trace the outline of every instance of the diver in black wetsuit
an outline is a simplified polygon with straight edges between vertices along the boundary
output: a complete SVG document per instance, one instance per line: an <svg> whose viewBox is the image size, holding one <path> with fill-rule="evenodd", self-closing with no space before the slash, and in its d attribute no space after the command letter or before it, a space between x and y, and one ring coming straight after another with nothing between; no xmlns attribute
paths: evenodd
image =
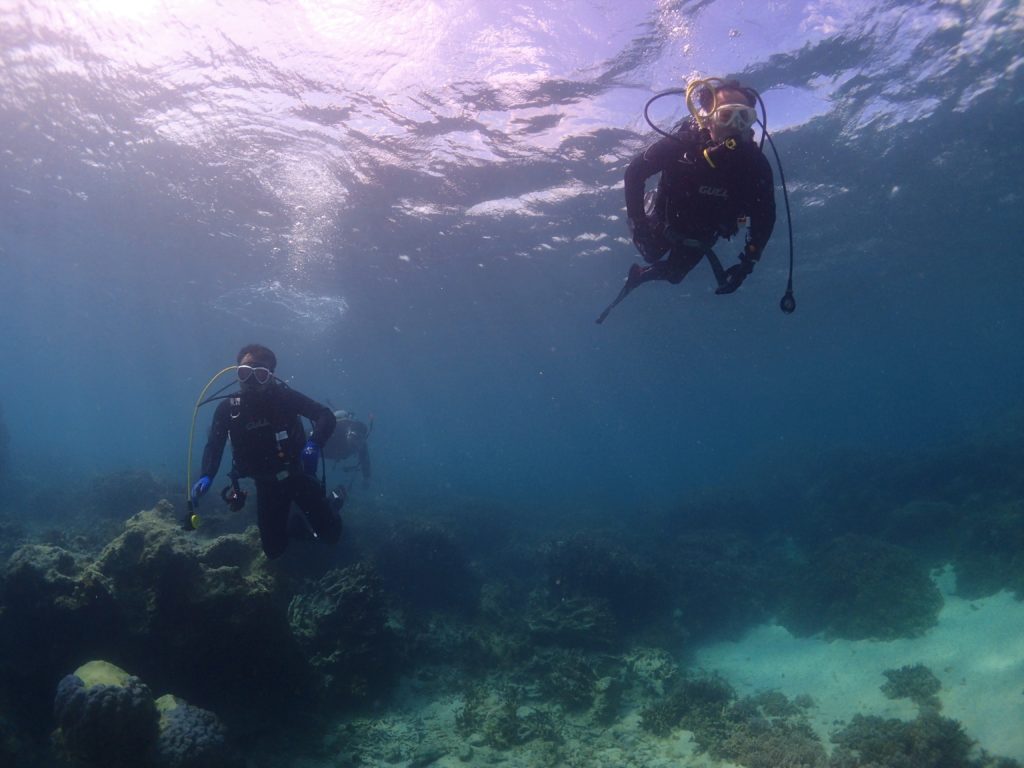
<svg viewBox="0 0 1024 768"><path fill-rule="evenodd" d="M333 509L316 474L322 449L336 428L336 418L329 408L292 389L274 376L276 357L272 351L260 345L248 345L239 352L237 370L241 391L221 401L216 410L202 460L201 477L192 487L191 496L194 503L207 492L219 467L226 441L230 436L233 455L231 477L237 494L237 477L252 477L256 486L258 523L263 551L268 558L276 558L284 552L288 544L290 507L293 501L306 515L314 536L333 544L340 539L342 525L337 504ZM301 416L313 422L313 431L307 440Z"/></svg>
<svg viewBox="0 0 1024 768"><path fill-rule="evenodd" d="M719 283L716 294L734 293L752 271L772 233L775 221L774 181L771 168L754 137L752 127L757 119L757 93L735 81L703 80L697 95L700 108L692 103L689 89L686 98L693 114L670 135L665 136L631 161L625 173L625 196L628 221L634 244L648 265L632 264L625 285L617 298L596 321L602 322L610 310L636 286L655 279L677 284L707 255ZM723 270L711 248L720 237L730 238L737 233L742 219L749 218L747 241L737 264ZM661 177L651 205L645 210L645 181L659 172Z"/></svg>

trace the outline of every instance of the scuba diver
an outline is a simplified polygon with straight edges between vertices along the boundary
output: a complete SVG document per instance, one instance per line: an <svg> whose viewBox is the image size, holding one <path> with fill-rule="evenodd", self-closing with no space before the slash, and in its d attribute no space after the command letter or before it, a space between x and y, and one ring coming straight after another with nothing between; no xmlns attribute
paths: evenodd
<svg viewBox="0 0 1024 768"><path fill-rule="evenodd" d="M238 511L244 505L245 493L239 489L238 478L251 477L256 485L258 523L262 547L267 558L273 559L283 554L288 544L290 507L293 501L304 513L313 537L335 544L341 536L340 504L328 501L324 481L316 478L322 450L337 427L335 416L330 409L293 389L275 376L276 356L266 347L252 343L238 352L236 371L241 390L223 398L216 409L202 459L201 476L190 489L190 511L208 490L219 467L226 441L230 436L233 456L230 485L221 495L232 510ZM307 439L301 416L313 422L313 431Z"/></svg>
<svg viewBox="0 0 1024 768"><path fill-rule="evenodd" d="M356 457L356 464L344 468L346 472L360 470L365 488L371 479L371 464L368 447L368 439L372 429L372 416L369 425L355 419L353 414L344 410L335 410L334 414L338 427L323 448L324 457L336 463Z"/></svg>
<svg viewBox="0 0 1024 768"><path fill-rule="evenodd" d="M368 446L368 439L373 427L373 419L371 415L369 426L355 419L353 414L344 410L334 410L337 425L337 429L324 446L323 453L325 458L337 463L356 456L356 462L352 465L342 467L345 472L361 471L363 488L368 488L371 476L371 464ZM343 483L332 490L328 497L332 507L339 510L344 505L351 487L351 482L347 488Z"/></svg>
<svg viewBox="0 0 1024 768"><path fill-rule="evenodd" d="M628 222L634 244L647 265L631 264L623 290L595 321L601 324L611 310L640 284L660 279L677 285L706 256L718 281L717 295L734 293L755 268L773 231L776 216L773 171L761 149L767 133L764 119L758 120L757 105L765 109L758 93L734 80L711 78L692 82L686 90L675 89L661 93L648 101L643 113L649 124L663 137L632 160L625 172L625 198ZM671 134L658 128L647 115L651 102L670 94L684 94L691 116L681 122ZM744 222L749 222L745 245L736 264L724 269L712 248L719 238L732 238ZM780 307L787 313L796 308L792 295L792 248L790 285ZM657 190L645 195L645 180L660 172ZM755 140L753 125L759 121L763 132L760 143Z"/></svg>

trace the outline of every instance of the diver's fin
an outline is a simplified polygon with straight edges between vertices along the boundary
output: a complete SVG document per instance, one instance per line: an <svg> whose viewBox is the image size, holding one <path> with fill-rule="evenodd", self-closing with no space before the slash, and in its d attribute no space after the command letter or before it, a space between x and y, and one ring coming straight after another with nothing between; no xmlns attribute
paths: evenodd
<svg viewBox="0 0 1024 768"><path fill-rule="evenodd" d="M594 322L601 325L610 313L640 282L638 279L644 270L640 265L633 264L630 269L625 283L616 297L602 312Z"/></svg>

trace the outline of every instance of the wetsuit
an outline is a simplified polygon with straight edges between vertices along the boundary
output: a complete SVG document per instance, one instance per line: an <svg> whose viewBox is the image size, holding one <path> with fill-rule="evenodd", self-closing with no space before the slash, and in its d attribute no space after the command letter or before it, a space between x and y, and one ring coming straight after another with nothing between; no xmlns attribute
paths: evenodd
<svg viewBox="0 0 1024 768"><path fill-rule="evenodd" d="M651 280L681 281L720 237L728 238L737 233L741 217L749 217L750 224L744 256L756 263L771 235L775 221L774 183L771 167L752 137L734 142L734 149L713 143L707 131L699 129L692 120L686 120L673 137L663 138L632 160L625 173L625 192L627 215L634 228L639 222L644 230L643 242L634 237L645 259L651 266L635 272L630 278L637 284ZM651 213L645 211L645 181L659 171L661 175ZM710 161L703 153L709 149Z"/></svg>
<svg viewBox="0 0 1024 768"><path fill-rule="evenodd" d="M281 555L287 546L290 505L293 501L307 514L309 523L318 536L330 543L337 542L341 533L341 517L330 508L318 478L302 471L299 458L307 439L300 415L307 418L315 425L310 438L322 448L335 429L336 419L331 409L275 380L267 390L240 393L223 400L217 407L203 456L201 474L213 478L218 470L226 441L230 435L233 455L233 471L240 477L252 477L256 486L258 523L263 551L269 559Z"/></svg>

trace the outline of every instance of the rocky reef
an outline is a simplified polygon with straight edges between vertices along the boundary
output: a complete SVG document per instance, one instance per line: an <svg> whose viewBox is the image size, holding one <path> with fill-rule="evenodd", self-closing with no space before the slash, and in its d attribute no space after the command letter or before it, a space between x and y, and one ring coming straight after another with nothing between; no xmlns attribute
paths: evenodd
<svg viewBox="0 0 1024 768"><path fill-rule="evenodd" d="M798 499L692 500L676 509L613 516L588 529L574 516L511 526L509 509L445 502L411 517L407 509L369 501L347 505L345 542L335 550L296 541L282 560L267 561L250 518L205 512L208 523L192 534L180 530L180 509L153 499L161 483L143 473L118 473L95 479L63 526L44 530L4 520L0 530L0 763L22 767L120 765L167 768L322 766L541 765L663 768L678 765L808 768L1012 768L1015 761L989 756L951 716L949 677L903 659L872 671L890 709L822 726L812 694L789 699L777 690L735 689L736 680L693 665L704 643L736 639L759 625L824 640L890 641L927 635L935 625L944 599L929 571L953 566L960 596L1024 590L1024 509L1013 478L981 487L950 464L940 463L955 479L925 482L935 467L916 460L903 466L863 459L814 477ZM40 488L35 500L56 509L73 501Z"/></svg>

